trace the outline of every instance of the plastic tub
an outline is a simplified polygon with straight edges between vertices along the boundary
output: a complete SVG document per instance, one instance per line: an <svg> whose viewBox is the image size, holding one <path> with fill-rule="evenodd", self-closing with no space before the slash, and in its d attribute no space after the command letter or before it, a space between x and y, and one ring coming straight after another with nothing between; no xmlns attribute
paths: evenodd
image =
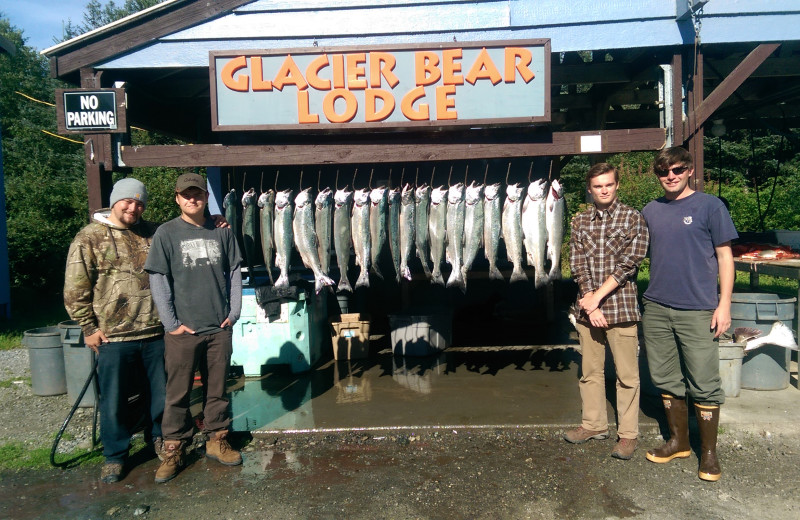
<svg viewBox="0 0 800 520"><path fill-rule="evenodd" d="M775 321L786 321L790 323L794 316L796 298L780 298L778 294L764 293L734 293L732 297L731 314L731 330L737 327L750 327L760 329L766 335ZM757 390L780 390L786 388L791 380L789 370L791 353L788 349L772 345L766 345L745 356L742 366L741 388Z"/></svg>
<svg viewBox="0 0 800 520"><path fill-rule="evenodd" d="M71 406L75 403L87 379L92 372L94 360L94 352L85 346L83 334L80 326L73 319L59 323L58 327L60 331L61 342L63 349L64 363L66 378L68 398ZM79 407L93 407L97 401L97 383L90 385L80 402Z"/></svg>

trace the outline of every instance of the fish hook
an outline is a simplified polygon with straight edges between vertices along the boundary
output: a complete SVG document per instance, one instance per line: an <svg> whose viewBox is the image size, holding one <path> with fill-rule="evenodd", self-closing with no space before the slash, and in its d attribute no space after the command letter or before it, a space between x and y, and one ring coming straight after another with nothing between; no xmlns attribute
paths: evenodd
<svg viewBox="0 0 800 520"><path fill-rule="evenodd" d="M505 182L507 187L508 185L508 183L511 166L511 162L509 162L508 165L506 177L506 181Z"/></svg>
<svg viewBox="0 0 800 520"><path fill-rule="evenodd" d="M374 171L374 168L372 168L370 174L368 183L368 187L370 190L370 191L372 190L372 186L371 184Z"/></svg>
<svg viewBox="0 0 800 520"><path fill-rule="evenodd" d="M530 162L530 163L528 175L528 182L530 185L531 181L531 177L533 165L533 161Z"/></svg>
<svg viewBox="0 0 800 520"><path fill-rule="evenodd" d="M339 190L338 183L339 174L339 170L338 167L336 171L335 182L335 188L337 192Z"/></svg>
<svg viewBox="0 0 800 520"><path fill-rule="evenodd" d="M353 182L353 187L355 190L355 183L356 177L358 170L358 168L355 168L353 179L352 184Z"/></svg>
<svg viewBox="0 0 800 520"><path fill-rule="evenodd" d="M276 194L278 191L278 182L280 171L281 170L276 170L276 173L274 187Z"/></svg>
<svg viewBox="0 0 800 520"><path fill-rule="evenodd" d="M550 161L549 168L548 177L548 181L551 181L552 177L553 162L552 158Z"/></svg>
<svg viewBox="0 0 800 520"><path fill-rule="evenodd" d="M245 192L247 191L246 186L246 178L247 172L245 169L243 176L243 182L242 187L243 185L243 190L241 191Z"/></svg>
<svg viewBox="0 0 800 520"><path fill-rule="evenodd" d="M448 177L448 188L452 186L451 182L451 178L453 170L453 165L451 165Z"/></svg>
<svg viewBox="0 0 800 520"><path fill-rule="evenodd" d="M401 190L403 186L404 174L405 168L403 167L401 171L401 175L400 184Z"/></svg>
<svg viewBox="0 0 800 520"><path fill-rule="evenodd" d="M261 193L263 193L263 184L264 176L264 172L262 169L261 174L261 178L259 188Z"/></svg>
<svg viewBox="0 0 800 520"><path fill-rule="evenodd" d="M319 169L318 173L318 177L317 192L320 192L321 173L321 169Z"/></svg>
<svg viewBox="0 0 800 520"><path fill-rule="evenodd" d="M419 167L416 168L415 181L415 186L416 186L420 185L418 183Z"/></svg>
<svg viewBox="0 0 800 520"><path fill-rule="evenodd" d="M435 171L436 167L434 166L432 170L430 185L431 187L434 185L434 181Z"/></svg>
<svg viewBox="0 0 800 520"><path fill-rule="evenodd" d="M467 185L468 177L469 164L467 164L465 170L465 177L464 183L465 187Z"/></svg>
<svg viewBox="0 0 800 520"><path fill-rule="evenodd" d="M301 167L301 172L299 178L299 191L302 191L302 182L304 170Z"/></svg>
<svg viewBox="0 0 800 520"><path fill-rule="evenodd" d="M486 185L488 173L489 166L488 162L487 162L485 170L483 184Z"/></svg>

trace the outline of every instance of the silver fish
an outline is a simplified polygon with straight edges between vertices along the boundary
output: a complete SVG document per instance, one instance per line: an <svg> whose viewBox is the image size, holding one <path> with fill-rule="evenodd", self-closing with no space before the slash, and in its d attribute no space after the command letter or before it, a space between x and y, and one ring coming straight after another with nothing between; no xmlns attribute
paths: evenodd
<svg viewBox="0 0 800 520"><path fill-rule="evenodd" d="M482 184L476 185L474 180L471 185L466 188L465 203L464 236L464 243L463 264L462 268L465 285L467 278L467 273L471 268L478 251L482 244L484 229L484 210L483 191L484 187Z"/></svg>
<svg viewBox="0 0 800 520"><path fill-rule="evenodd" d="M535 267L534 283L536 288L544 286L549 279L545 269L547 232L545 225L545 210L547 190L547 181L540 179L530 184L522 207L522 227L528 264Z"/></svg>
<svg viewBox="0 0 800 520"><path fill-rule="evenodd" d="M317 248L321 271L327 275L329 274L331 243L331 231L333 204L333 193L328 187L319 192L315 200L315 230L317 241Z"/></svg>
<svg viewBox="0 0 800 520"><path fill-rule="evenodd" d="M452 269L446 287L458 287L462 292L466 292L466 283L462 269L463 263L463 252L465 217L465 188L463 183L457 183L449 188L448 193L446 224L447 241L446 246L446 261L451 264Z"/></svg>
<svg viewBox="0 0 800 520"><path fill-rule="evenodd" d="M290 257L291 258L293 243L293 221L292 190L278 191L275 196L274 217L274 238L276 254L275 261L276 267L280 270L280 274L274 285L276 288L284 290L289 288Z"/></svg>
<svg viewBox="0 0 800 520"><path fill-rule="evenodd" d="M395 269L397 283L401 277L400 262L401 264L400 237L400 212L401 194L399 188L395 188L388 191L388 238L393 265Z"/></svg>
<svg viewBox="0 0 800 520"><path fill-rule="evenodd" d="M242 224L242 235L245 260L248 267L248 276L252 279L254 272L253 266L255 265L257 230L257 218L256 205L257 201L255 189L253 188L244 193L241 201L243 209Z"/></svg>
<svg viewBox="0 0 800 520"><path fill-rule="evenodd" d="M511 282L525 281L528 279L522 267L523 257L523 247L521 221L522 200L524 193L524 187L520 187L518 183L507 187L506 194L506 200L503 207L502 216L502 231L509 261L514 265L510 279Z"/></svg>
<svg viewBox="0 0 800 520"><path fill-rule="evenodd" d="M429 255L429 226L428 222L431 188L424 184L416 188L415 193L415 242L417 255L421 262L424 273L429 280L431 277L431 271L428 263Z"/></svg>
<svg viewBox="0 0 800 520"><path fill-rule="evenodd" d="M359 276L356 283L356 288L363 287L369 287L369 270L371 255L370 226L370 205L369 198L370 190L355 190L354 197L354 202L351 220L351 228L352 238L356 259L356 264L361 268Z"/></svg>
<svg viewBox="0 0 800 520"><path fill-rule="evenodd" d="M238 243L241 244L240 232L241 228L241 202L235 189L231 189L225 196L223 200L223 208L226 219Z"/></svg>
<svg viewBox="0 0 800 520"><path fill-rule="evenodd" d="M275 248L273 235L274 217L275 192L270 189L260 195L257 202L260 209L260 228L262 251L266 269L270 282L274 285L272 270Z"/></svg>
<svg viewBox="0 0 800 520"><path fill-rule="evenodd" d="M748 340L743 351L748 352L764 345L773 345L785 348L791 350L798 350L798 345L796 342L792 331L787 325L780 321L775 321L770 331L767 335Z"/></svg>
<svg viewBox="0 0 800 520"><path fill-rule="evenodd" d="M410 269L408 265L414 250L415 242L416 207L414 194L414 190L409 183L402 188L400 208L399 240L400 244L400 272L402 277L410 281L412 278Z"/></svg>
<svg viewBox="0 0 800 520"><path fill-rule="evenodd" d="M369 219L371 250L371 269L373 273L381 279L384 279L379 267L380 256L387 239L386 221L387 205L387 187L379 187L374 189L370 193L370 206Z"/></svg>
<svg viewBox="0 0 800 520"><path fill-rule="evenodd" d="M322 272L318 255L314 224L314 206L309 188L301 191L295 199L295 209L293 222L294 242L305 266L313 271L315 282L315 290L317 294L326 286L334 286L335 282Z"/></svg>
<svg viewBox="0 0 800 520"><path fill-rule="evenodd" d="M563 188L558 180L553 180L546 199L546 207L545 222L547 233L547 257L550 261L550 270L548 276L549 280L561 279L561 268L560 264L561 250L564 233L565 202L563 195Z"/></svg>
<svg viewBox="0 0 800 520"><path fill-rule="evenodd" d="M444 258L445 251L446 235L447 204L446 200L447 194L447 189L442 187L432 189L431 196L428 222L429 226L430 246L431 259L433 264L431 275L433 283L444 285L444 281L441 271L441 264Z"/></svg>
<svg viewBox="0 0 800 520"><path fill-rule="evenodd" d="M333 238L335 251L340 274L340 280L338 286L339 291L353 292L347 275L347 271L350 258L351 240L351 228L350 217L353 197L353 193L344 189L338 189L334 195L334 209L333 222L334 230Z"/></svg>
<svg viewBox="0 0 800 520"><path fill-rule="evenodd" d="M501 189L501 184L495 184L487 185L484 190L484 220L483 239L485 256L489 263L489 278L493 280L504 280L503 275L496 266L497 258L497 253L499 245L502 228Z"/></svg>

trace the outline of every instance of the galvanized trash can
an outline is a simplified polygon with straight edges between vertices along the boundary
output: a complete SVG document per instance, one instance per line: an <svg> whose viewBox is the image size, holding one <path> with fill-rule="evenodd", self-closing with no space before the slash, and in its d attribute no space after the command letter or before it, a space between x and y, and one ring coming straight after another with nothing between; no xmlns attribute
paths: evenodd
<svg viewBox="0 0 800 520"><path fill-rule="evenodd" d="M754 327L767 334L776 320L791 323L795 313L796 298L780 298L778 294L764 293L734 293L732 297L731 314L731 330L737 327ZM791 351L785 348L773 345L765 345L745 355L742 366L742 374L741 387L754 390L780 390L786 388L790 381L790 359Z"/></svg>
<svg viewBox="0 0 800 520"><path fill-rule="evenodd" d="M59 322L60 338L63 349L64 365L66 377L67 390L70 406L74 405L89 375L92 371L94 360L94 352L85 346L84 339L81 327L73 320ZM93 407L97 401L97 384L95 380L87 389L79 405L81 407Z"/></svg>
<svg viewBox="0 0 800 520"><path fill-rule="evenodd" d="M721 381L721 385L726 397L738 397L741 392L742 366L742 362L744 354L744 346L739 343L721 343L719 346L719 369Z"/></svg>
<svg viewBox="0 0 800 520"><path fill-rule="evenodd" d="M63 352L59 329L55 327L45 327L27 330L23 334L23 345L28 348L29 359L31 374L31 382L33 394L39 396L61 395L67 392Z"/></svg>

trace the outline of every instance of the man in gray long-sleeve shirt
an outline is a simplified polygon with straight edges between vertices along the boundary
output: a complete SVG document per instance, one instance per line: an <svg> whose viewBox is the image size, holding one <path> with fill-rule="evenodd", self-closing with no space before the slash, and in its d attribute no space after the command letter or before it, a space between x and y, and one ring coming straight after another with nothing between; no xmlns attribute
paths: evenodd
<svg viewBox="0 0 800 520"><path fill-rule="evenodd" d="M227 437L230 422L225 387L232 351L232 326L238 320L241 308L241 257L231 228L215 228L213 221L204 216L208 197L203 178L199 175L191 173L179 176L176 185L176 200L181 210L181 216L162 225L155 234L145 267L150 276L151 289L165 332L165 364L167 375L166 403L162 425L164 441L164 459L155 476L155 482L167 482L176 476L183 464L183 451L193 434L189 403L196 360L204 361L207 367L206 394L204 405L204 431L209 437L206 446L206 456L227 465L236 465L242 462L241 455L228 444Z"/></svg>

